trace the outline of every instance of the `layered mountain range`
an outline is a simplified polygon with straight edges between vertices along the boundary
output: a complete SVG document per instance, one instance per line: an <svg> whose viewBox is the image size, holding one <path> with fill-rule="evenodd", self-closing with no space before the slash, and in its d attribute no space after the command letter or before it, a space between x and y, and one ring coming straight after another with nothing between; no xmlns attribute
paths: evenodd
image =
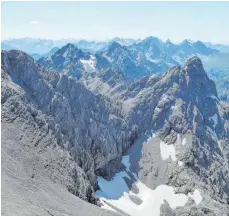
<svg viewBox="0 0 229 216"><path fill-rule="evenodd" d="M206 71L211 78L216 82L218 92L221 99L228 101L228 95L226 79L228 79L228 70L229 53L228 55L229 45L215 44L198 41L194 42L189 40L185 40L180 43L174 43L169 40L165 41L165 42L155 37L149 37L141 40L122 38L117 37L110 40L102 41L94 41L70 39L53 40L26 38L19 38L4 40L1 44L3 50L18 49L27 52L35 59L50 57L59 49L68 43L72 44L85 53L96 54L98 57L101 53L105 53L109 50L116 49L111 53L114 62L112 64L125 72L129 77L138 79L144 75L161 74L165 73L170 67L184 64L188 59L194 55L196 55L201 58L205 66ZM93 64L93 61L88 62ZM94 65L89 65L90 67Z"/></svg>
<svg viewBox="0 0 229 216"><path fill-rule="evenodd" d="M49 39L29 38L15 38L3 40L1 43L2 49L6 50L13 49L17 49L22 50L28 53L32 54L36 53L42 55L49 52L52 48L56 47L60 48L68 43L72 43L82 50L86 50L92 52L100 51L107 49L108 46L114 42L116 42L124 46L130 46L136 43L136 44L143 41L147 41L149 39L154 41L156 45L165 44L168 48L168 44L178 48L180 44L175 44L168 40L164 42L158 38L154 37L149 37L145 39L138 39L122 38L116 37L110 40L98 41L93 41L81 39L82 40L72 39L67 39L53 40ZM217 50L223 53L228 53L228 45L207 43L205 41L203 44L207 47ZM189 40L184 40L180 45L186 45L190 48L190 44L196 43L197 47L199 42L193 42ZM207 49L201 45L202 48Z"/></svg>
<svg viewBox="0 0 229 216"><path fill-rule="evenodd" d="M185 41L178 45L173 44L169 41L163 42L155 37L149 37L142 41L128 46L124 46L115 41L109 45L106 49L95 54L83 51L76 46L70 43L48 56L40 58L37 62L51 69L62 70L63 72L63 63L65 68L72 67L75 65L81 63L81 67L85 62L85 67L95 67L95 69L104 69L114 67L123 73L124 73L127 78L137 79L145 75L160 74L164 73L172 66L182 64L191 56L196 55L201 55L208 56L219 53L217 50L208 48L201 42L192 43ZM72 69L68 69L70 74Z"/></svg>
<svg viewBox="0 0 229 216"><path fill-rule="evenodd" d="M85 51L96 52L96 51L105 50L111 43L116 42L120 43L121 45L125 45L127 46L139 41L139 40L124 38L115 37L115 38L109 40L101 41L92 41L81 39L82 40L72 39L65 39L53 40L49 39L29 38L15 38L4 40L1 42L1 46L3 50L17 49L20 50L24 51L30 54L36 54L40 56L42 56L49 52L52 49L56 47L60 48L68 43L71 43L75 45L81 49Z"/></svg>
<svg viewBox="0 0 229 216"><path fill-rule="evenodd" d="M191 43L187 41L182 44L184 50L175 46L169 41L163 43L152 37L140 42L124 46L116 42L111 43L106 49L96 53L83 51L72 44L68 44L48 56L35 60L27 54L19 50L2 51L2 176L3 214L8 215L128 215L134 216L145 215L163 216L178 215L229 215L229 104L221 100L218 95L215 83L208 76L199 57L188 57L194 54L209 56L217 54L217 50L211 49L199 42Z"/></svg>
<svg viewBox="0 0 229 216"><path fill-rule="evenodd" d="M37 63L42 65L49 69L53 69L60 72L64 72L78 79L89 75L93 75L97 72L110 73L106 71L116 71L116 77L125 77L126 79L137 80L145 76L158 75L164 74L170 67L183 65L190 57L196 55L202 59L208 74L216 83L220 98L225 101L228 101L227 81L229 68L228 67L229 56L228 53L221 53L217 50L212 48L208 48L205 44L199 41L195 42L184 41L180 44L173 44L170 40L164 42L157 38L153 37L149 37L144 40L137 42L127 46L123 45L120 41L114 41L102 51L94 53L94 52L83 51L73 44L68 44L54 52L49 53L37 60Z"/></svg>

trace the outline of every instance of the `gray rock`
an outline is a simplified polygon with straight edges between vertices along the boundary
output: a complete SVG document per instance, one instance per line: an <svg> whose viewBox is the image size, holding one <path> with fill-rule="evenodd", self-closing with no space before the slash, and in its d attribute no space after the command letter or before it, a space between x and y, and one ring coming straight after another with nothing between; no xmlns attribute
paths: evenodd
<svg viewBox="0 0 229 216"><path fill-rule="evenodd" d="M94 191L98 188L95 175L101 175L107 179L111 179L117 171L126 170L120 163L122 155L130 152L131 171L136 174L141 181L153 190L161 184L172 185L177 193L191 193L197 187L204 200L197 206L191 198L184 207L171 209L168 202L161 206L161 215L227 215L229 211L228 205L229 201L229 108L228 104L219 100L214 82L209 79L199 58L194 56L182 67L178 66L170 69L167 73L160 77L155 76L143 78L134 82L126 81L118 70L108 70L98 76L89 79L85 77L84 84L66 75L51 71L36 65L31 57L20 51L2 52L2 116L3 128L7 131L4 140L4 147L6 166L3 165L5 175L4 188L12 190L12 179L11 172L22 165L25 184L20 190L26 190L27 181L35 181L39 176L47 178L48 190L56 184L61 185L63 189L89 202L98 204ZM167 145L174 145L177 161L162 159L160 145L162 141ZM130 179L124 179L130 188L135 194L139 193L135 183L136 177L130 172ZM153 133L157 135L146 144L138 143L134 145L136 139L151 135ZM78 55L74 47L68 45L68 58ZM107 53L119 63L123 63L124 58L120 58L112 53ZM60 68L61 72L70 68L63 63ZM16 134L11 142L10 133ZM8 198L12 204L12 191ZM187 139L184 145L178 140ZM183 166L178 165L178 160L183 162ZM8 162L15 157L14 164ZM37 188L42 188L40 180ZM125 214L121 209L115 209L119 212ZM61 206L59 212L67 206ZM112 46L113 50L121 47ZM136 199L132 196L133 201L139 203ZM71 68L73 73L79 73ZM13 150L18 148L18 154ZM35 160L41 161L37 165ZM95 86L91 85L97 80ZM114 93L114 98L109 97Z"/></svg>
<svg viewBox="0 0 229 216"><path fill-rule="evenodd" d="M95 203L94 192L96 185L96 178L95 174L96 170L102 169L104 175L110 175L109 169L103 169L111 161L117 160L113 163L114 169L120 165L120 157L133 141L131 131L129 131L125 122L120 116L119 107L115 107L101 96L96 96L88 90L80 83L64 75L44 70L44 68L36 66L32 58L20 51L2 52L2 121L9 122L13 122L19 118L27 123L27 127L34 128L34 134L33 142L35 146L39 146L42 139L47 139L47 145L51 145L53 141L48 139L49 134L53 136L55 140L55 146L59 146L68 151L72 158L82 170L81 175L75 168L71 174L75 183L68 188L72 193L88 201ZM89 182L87 185L82 184L81 176Z"/></svg>

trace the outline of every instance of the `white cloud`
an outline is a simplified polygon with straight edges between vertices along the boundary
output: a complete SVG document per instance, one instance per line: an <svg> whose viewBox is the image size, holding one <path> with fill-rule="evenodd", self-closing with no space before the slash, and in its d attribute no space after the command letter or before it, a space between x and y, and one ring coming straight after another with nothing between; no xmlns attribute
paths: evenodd
<svg viewBox="0 0 229 216"><path fill-rule="evenodd" d="M33 20L28 23L35 25L44 24L46 22L37 20Z"/></svg>

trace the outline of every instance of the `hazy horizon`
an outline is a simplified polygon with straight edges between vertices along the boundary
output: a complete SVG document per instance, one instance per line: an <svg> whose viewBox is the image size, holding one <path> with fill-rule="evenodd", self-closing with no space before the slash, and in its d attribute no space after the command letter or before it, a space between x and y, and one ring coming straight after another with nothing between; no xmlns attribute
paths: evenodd
<svg viewBox="0 0 229 216"><path fill-rule="evenodd" d="M164 42L166 42L166 40L170 40L171 43L176 44L180 44L185 40L187 40L192 43L199 41L203 42L204 43L210 43L216 45L223 45L228 46L229 44L229 43L216 43L209 41L196 40L192 40L187 38L185 38L181 41L176 41L178 42L173 41L170 39L163 40L160 38L152 35L142 38L129 38L115 37L102 40L102 39L95 40L91 39L79 38L61 38L57 39L36 37L24 37L6 38L1 40L1 42L13 40L22 39L42 40L51 40L55 42L56 41L66 41L69 43L74 42L78 42L84 40L90 42L97 42L95 43L104 42L108 42L116 38L134 40L139 40L141 41L147 38L152 37L158 38L160 40Z"/></svg>

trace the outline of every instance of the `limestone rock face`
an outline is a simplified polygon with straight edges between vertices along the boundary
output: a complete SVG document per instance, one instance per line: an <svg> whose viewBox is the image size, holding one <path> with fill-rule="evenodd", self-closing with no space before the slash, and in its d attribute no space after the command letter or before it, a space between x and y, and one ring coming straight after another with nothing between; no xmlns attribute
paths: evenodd
<svg viewBox="0 0 229 216"><path fill-rule="evenodd" d="M130 188L135 182L137 178L150 189L154 190L161 185L173 187L176 193L193 194L196 187L201 192L202 200L198 206L191 198L183 207L173 208L165 201L161 206L161 215L227 215L229 202L229 107L227 103L219 100L214 82L208 78L201 61L197 56L188 60L184 67L177 66L172 68L162 76L145 76L138 80L126 80L122 73L116 68L111 68L104 70L97 69L96 75L89 77L85 76L79 81L70 77L66 74L48 70L44 67L36 64L33 59L21 51L12 50L7 52L2 52L2 122L4 129L4 156L6 161L14 157L12 149L18 147L19 155L25 155L25 160L16 157L15 164L18 160L23 164L24 170L28 169L28 174L33 179L37 178L36 172L42 169L41 177L46 176L50 185L58 183L73 194L91 203L99 204L94 192L99 189L96 178L100 176L108 181L115 177L116 173L126 171L129 177L125 176L125 180ZM68 44L66 56L70 57L78 55L74 47ZM137 205L141 205L145 201L132 194L131 199ZM121 161L124 154L129 154L129 169ZM6 180L10 176L9 171L13 165L9 164L3 169ZM147 142L135 142L139 137L152 136ZM67 71L70 64L64 64L58 69ZM125 210L116 208L112 209L125 215ZM113 50L120 49L119 45L113 43ZM10 132L15 135L10 142ZM106 53L112 57L115 53ZM39 166L35 166L37 158ZM138 188L134 188L136 195ZM79 73L72 68L73 72ZM30 154L34 155L32 160Z"/></svg>
<svg viewBox="0 0 229 216"><path fill-rule="evenodd" d="M82 174L74 174L76 183L81 186L70 190L77 195L89 201L94 202L92 197L88 198L88 194L93 194L93 188L81 191L80 187L85 184L79 184L82 175L94 188L96 185L95 171L102 168L110 161L119 158L134 140L132 140L132 132L128 130L126 122L121 115L120 108L111 104L101 96L96 96L88 90L80 83L63 74L47 71L43 68L36 65L31 57L20 51L2 52L2 122L12 122L19 118L29 127L34 130L34 145L39 146L41 139L47 139L48 136L52 136L55 141L55 145L68 151L72 158L82 170ZM48 145L53 144L51 139Z"/></svg>
<svg viewBox="0 0 229 216"><path fill-rule="evenodd" d="M188 202L184 207L173 209L168 205L161 206L161 215L227 215L229 212L228 206L229 190L228 169L229 171L228 154L229 150L228 121L228 104L219 100L214 82L210 80L204 70L201 60L197 57L193 57L182 67L173 67L164 75L160 77L146 77L132 84L117 94L117 98L122 102L124 108L127 107L126 111L126 118L129 125L135 126L137 136L140 137L145 134L152 137L149 141L136 144L134 148L129 150L128 153L131 171L137 175L140 181L147 185L150 189L155 190L161 185L169 185L175 188L176 193L194 193L195 188L201 191L203 201L198 205L192 202ZM137 180L127 173L129 181L135 182ZM130 186L132 192L135 193Z"/></svg>
<svg viewBox="0 0 229 216"><path fill-rule="evenodd" d="M186 206L178 210L173 211L175 215L184 215L188 214L195 215L207 215L228 214L229 192L229 179L228 172L229 168L228 157L229 148L228 123L228 104L224 102L220 102L218 98L214 82L208 78L204 70L201 62L199 58L193 57L187 62L183 68L179 67L172 68L153 85L143 90L135 99L136 103L133 107L129 114L132 124L141 125L138 129L140 133L147 131L154 134L157 138L153 139L147 144L142 146L142 155L138 163L137 172L141 180L149 187L154 189L161 184L173 185L181 193L191 191L196 187L201 188L205 197L204 204L204 209L200 206L194 207ZM175 155L163 160L162 153L162 145L170 149L174 147ZM167 209L168 211L166 215L170 215L171 210ZM219 202L214 204L212 200ZM213 204L213 210L209 207ZM137 168L133 166L133 170Z"/></svg>

